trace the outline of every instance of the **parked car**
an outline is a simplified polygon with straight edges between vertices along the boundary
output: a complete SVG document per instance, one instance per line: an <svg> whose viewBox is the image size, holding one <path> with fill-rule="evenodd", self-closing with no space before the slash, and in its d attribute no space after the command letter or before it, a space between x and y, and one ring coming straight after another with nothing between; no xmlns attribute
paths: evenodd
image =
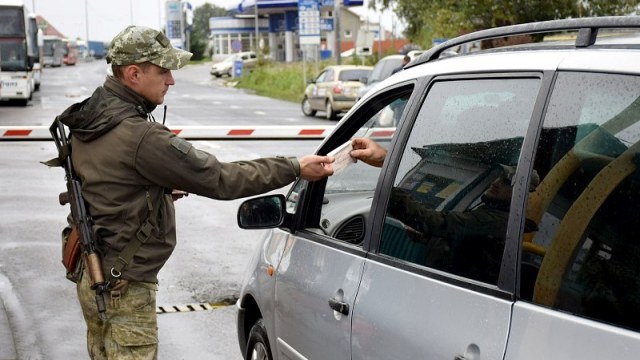
<svg viewBox="0 0 640 360"><path fill-rule="evenodd" d="M404 55L388 55L377 62L373 68L369 76L368 76L360 80L365 86L360 87L356 97L358 101L361 98L378 83L392 75L393 71L402 66Z"/></svg>
<svg viewBox="0 0 640 360"><path fill-rule="evenodd" d="M511 26L467 34L432 49L362 98L319 146L317 154L326 154L355 138L368 138L388 150L380 169L357 161L323 182L296 181L286 196L275 194L249 199L239 207L238 224L244 229L268 229L247 268L237 304L239 345L245 359L589 359L633 359L640 353L640 245L637 228L640 211L640 66L640 38L633 32L616 33L624 27L640 30L639 16L569 19ZM576 36L571 46L550 42L484 50L462 55L440 58L450 48L466 42L545 32ZM378 114L397 102L405 103L397 127L379 128Z"/></svg>
<svg viewBox="0 0 640 360"><path fill-rule="evenodd" d="M370 72L373 67L367 66L345 65L327 66L307 87L301 105L303 113L307 116L315 116L317 111L324 111L327 119L331 120L336 119L338 114L347 111L354 105L358 89L362 86L359 78L366 77Z"/></svg>
<svg viewBox="0 0 640 360"><path fill-rule="evenodd" d="M220 77L224 75L231 77L233 76L234 62L237 60L241 60L243 64L243 71L248 71L254 68L257 63L258 59L256 53L251 51L249 52L241 52L230 55L219 62L214 63L211 67L210 74L216 77Z"/></svg>

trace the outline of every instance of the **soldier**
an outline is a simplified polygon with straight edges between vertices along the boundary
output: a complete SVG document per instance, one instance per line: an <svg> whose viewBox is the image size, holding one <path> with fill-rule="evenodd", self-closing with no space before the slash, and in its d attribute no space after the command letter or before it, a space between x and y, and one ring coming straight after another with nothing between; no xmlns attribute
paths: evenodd
<svg viewBox="0 0 640 360"><path fill-rule="evenodd" d="M157 359L158 334L156 312L157 275L171 254L176 244L176 233L173 201L185 193L171 191L177 189L216 199L232 199L259 194L285 186L300 177L313 182L332 174L332 157L308 155L299 159L278 157L228 163L219 162L213 155L197 149L189 142L176 136L167 128L153 119L151 112L162 103L169 87L175 83L171 71L185 66L192 54L173 47L162 32L139 26L129 26L114 37L107 55L113 73L88 99L65 110L58 118L71 130L72 162L82 183L82 193L93 219L98 251L101 257L103 274L113 281L106 298L106 320L100 319L96 310L95 292L91 289L86 271L77 285L78 296L87 326L88 351L91 359ZM131 256L123 255L129 244L137 241L141 243ZM115 264L120 261L122 272Z"/></svg>

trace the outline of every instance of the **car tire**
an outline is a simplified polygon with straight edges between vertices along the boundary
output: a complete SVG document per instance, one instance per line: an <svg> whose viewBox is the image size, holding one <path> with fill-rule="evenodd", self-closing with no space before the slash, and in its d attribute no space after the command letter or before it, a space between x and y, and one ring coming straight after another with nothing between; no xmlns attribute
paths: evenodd
<svg viewBox="0 0 640 360"><path fill-rule="evenodd" d="M325 109L326 119L329 120L334 120L337 118L337 114L333 109L330 101L327 101L326 104L326 111Z"/></svg>
<svg viewBox="0 0 640 360"><path fill-rule="evenodd" d="M316 110L313 110L307 97L305 96L301 104L301 108L304 115L307 116L315 116L316 114Z"/></svg>
<svg viewBox="0 0 640 360"><path fill-rule="evenodd" d="M273 360L268 340L267 332L262 319L259 319L252 327L250 331L244 358L246 359L265 360Z"/></svg>

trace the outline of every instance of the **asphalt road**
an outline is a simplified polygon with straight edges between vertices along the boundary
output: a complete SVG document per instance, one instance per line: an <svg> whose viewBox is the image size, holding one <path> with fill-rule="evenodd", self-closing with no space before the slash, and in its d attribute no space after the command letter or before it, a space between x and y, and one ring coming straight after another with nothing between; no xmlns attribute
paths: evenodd
<svg viewBox="0 0 640 360"><path fill-rule="evenodd" d="M64 278L64 270L60 262L60 231L64 225L68 209L57 204L58 193L65 190L62 170L48 168L38 162L56 157L54 143L44 142L0 142L0 170L0 269L0 346L8 353L7 344L13 343L15 359L87 359L84 340L85 327L75 295L75 286ZM178 247L160 274L158 306L167 309L192 304L230 302L237 297L244 268L258 243L262 232L239 230L234 222L239 201L216 201L192 195L176 202L178 238ZM302 115L298 104L267 99L224 86L224 82L210 78L207 65L197 65L174 72L177 83L170 91L166 100L168 125L279 125L328 124L322 118L307 118ZM160 344L159 355L161 359L241 359L235 331L235 306L224 306L213 310L185 311L159 315ZM49 125L55 116L69 105L86 97L104 80L106 65L98 61L75 66L44 70L41 89L27 107L0 102L0 125ZM301 155L312 152L320 141L241 141L195 142L198 148L216 154L222 161L229 161L276 155ZM2 331L2 306L6 311L6 321L10 326L10 335ZM159 109L155 111L155 119L162 119Z"/></svg>

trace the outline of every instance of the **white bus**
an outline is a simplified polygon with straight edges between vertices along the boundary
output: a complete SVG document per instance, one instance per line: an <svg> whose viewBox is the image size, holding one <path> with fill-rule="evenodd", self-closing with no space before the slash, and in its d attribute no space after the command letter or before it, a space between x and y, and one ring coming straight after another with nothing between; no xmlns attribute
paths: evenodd
<svg viewBox="0 0 640 360"><path fill-rule="evenodd" d="M0 100L11 100L15 99L22 102L26 107L35 89L35 80L33 74L33 66L38 62L37 41L37 29L29 30L32 23L29 19L29 14L23 0L0 0Z"/></svg>
<svg viewBox="0 0 640 360"><path fill-rule="evenodd" d="M61 66L64 62L64 51L65 45L60 37L53 35L44 35L43 38L43 66L57 67Z"/></svg>

